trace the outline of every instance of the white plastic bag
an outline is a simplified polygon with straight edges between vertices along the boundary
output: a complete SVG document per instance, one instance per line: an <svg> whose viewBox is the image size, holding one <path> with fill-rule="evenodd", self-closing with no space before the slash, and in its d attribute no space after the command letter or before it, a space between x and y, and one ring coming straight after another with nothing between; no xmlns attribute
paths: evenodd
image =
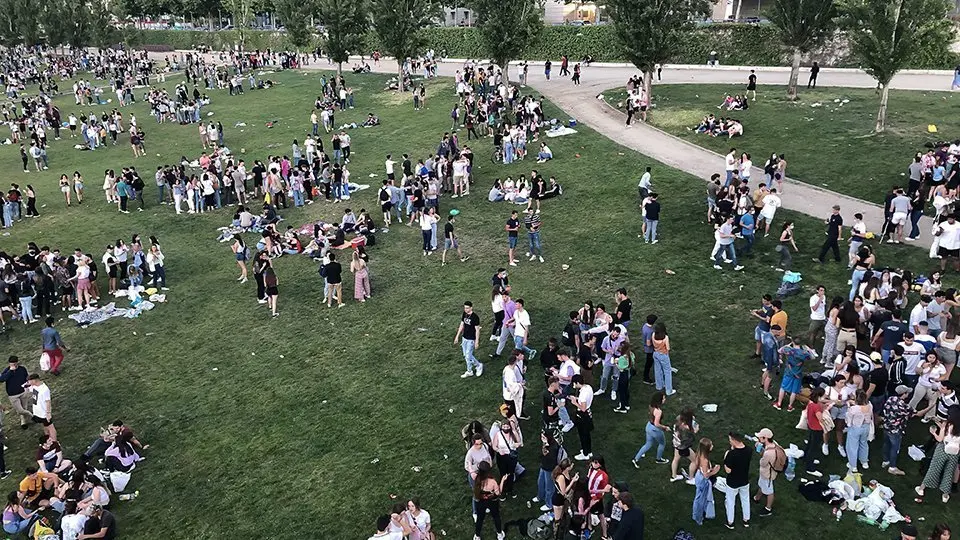
<svg viewBox="0 0 960 540"><path fill-rule="evenodd" d="M114 492L119 493L124 491L131 477L129 473L118 471L114 471L110 473L110 482Z"/></svg>
<svg viewBox="0 0 960 540"><path fill-rule="evenodd" d="M51 366L51 359L49 353L43 352L40 358L40 369L45 372L49 371Z"/></svg>

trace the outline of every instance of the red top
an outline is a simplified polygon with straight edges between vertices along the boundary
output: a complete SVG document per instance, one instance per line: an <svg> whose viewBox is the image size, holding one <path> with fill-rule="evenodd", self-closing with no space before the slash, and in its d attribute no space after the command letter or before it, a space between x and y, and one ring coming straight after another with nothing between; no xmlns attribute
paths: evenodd
<svg viewBox="0 0 960 540"><path fill-rule="evenodd" d="M807 416L808 429L822 432L823 428L818 415L822 412L822 405L811 401L807 406L805 412Z"/></svg>
<svg viewBox="0 0 960 540"><path fill-rule="evenodd" d="M600 469L591 469L588 475L588 487L592 502L594 502L602 499L604 495L604 491L610 481L607 472Z"/></svg>

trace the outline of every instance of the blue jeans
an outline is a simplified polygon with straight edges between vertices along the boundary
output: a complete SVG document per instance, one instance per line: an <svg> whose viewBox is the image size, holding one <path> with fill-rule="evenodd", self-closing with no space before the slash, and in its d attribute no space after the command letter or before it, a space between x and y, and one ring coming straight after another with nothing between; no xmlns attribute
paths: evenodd
<svg viewBox="0 0 960 540"><path fill-rule="evenodd" d="M650 242L657 239L656 231L657 233L658 220L645 219L646 227L646 232L644 236L645 242Z"/></svg>
<svg viewBox="0 0 960 540"><path fill-rule="evenodd" d="M295 207L302 207L304 204L304 192L295 190L293 192L293 196Z"/></svg>
<svg viewBox="0 0 960 540"><path fill-rule="evenodd" d="M467 472L467 478L469 486L470 486L471 498L472 513L475 514L477 513L477 500L473 497L474 489L474 483L475 483L473 478L469 472Z"/></svg>
<svg viewBox="0 0 960 540"><path fill-rule="evenodd" d="M524 344L524 337L520 336L514 335L514 341L515 349L523 351L524 355L528 360L536 354L536 350L530 348Z"/></svg>
<svg viewBox="0 0 960 540"><path fill-rule="evenodd" d="M672 370L669 355L655 351L653 354L654 361L655 383L657 390L662 390L669 394L673 393L672 380Z"/></svg>
<svg viewBox="0 0 960 540"><path fill-rule="evenodd" d="M474 353L476 342L475 340L463 339L461 345L464 358L466 362L466 366L467 371L471 371L482 366L482 364L475 358Z"/></svg>
<svg viewBox="0 0 960 540"><path fill-rule="evenodd" d="M612 377L611 391L615 392L618 384L620 375L619 370L612 363L604 361L603 366L599 389L601 391L606 391L608 380Z"/></svg>
<svg viewBox="0 0 960 540"><path fill-rule="evenodd" d="M555 485L552 479L551 472L539 468L538 484L537 497L542 503L549 506L552 505L552 499L555 492Z"/></svg>
<svg viewBox="0 0 960 540"><path fill-rule="evenodd" d="M504 144L504 155L503 159L505 164L509 164L513 162L515 157L515 152L513 144Z"/></svg>
<svg viewBox="0 0 960 540"><path fill-rule="evenodd" d="M319 135L319 124L317 123L313 123L312 126L312 136L316 137L317 136Z"/></svg>
<svg viewBox="0 0 960 540"><path fill-rule="evenodd" d="M900 448L903 435L902 433L893 434L886 431L884 433L884 439L882 447L882 461L889 463L888 467L896 467L896 462Z"/></svg>
<svg viewBox="0 0 960 540"><path fill-rule="evenodd" d="M847 426L847 432L845 445L847 454L848 465L851 470L857 468L858 461L865 464L868 460L869 454L868 440L869 428L869 424L865 424L860 426Z"/></svg>
<svg viewBox="0 0 960 540"><path fill-rule="evenodd" d="M742 251L742 255L748 255L752 252L752 248L755 240L754 234L743 234L743 238L745 242Z"/></svg>
<svg viewBox="0 0 960 540"><path fill-rule="evenodd" d="M702 525L704 518L709 519L714 519L716 515L712 484L698 468L695 478L696 491L693 505L692 518L698 525Z"/></svg>
<svg viewBox="0 0 960 540"><path fill-rule="evenodd" d="M18 297L21 305L21 310L22 320L26 322L31 320L34 318L32 306L33 296L27 296L23 297Z"/></svg>
<svg viewBox="0 0 960 540"><path fill-rule="evenodd" d="M158 192L158 204L162 204L164 201L165 188L165 184L161 184L157 186Z"/></svg>
<svg viewBox="0 0 960 540"><path fill-rule="evenodd" d="M342 152L340 149L336 149L332 151L334 155L333 159L334 163L340 164L341 160Z"/></svg>
<svg viewBox="0 0 960 540"><path fill-rule="evenodd" d="M917 239L920 236L919 222L923 214L923 210L913 210L910 215L911 231L909 234L909 238Z"/></svg>
<svg viewBox="0 0 960 540"><path fill-rule="evenodd" d="M732 181L733 177L733 171L731 170L727 170L726 172L726 176L725 180L724 187L728 187Z"/></svg>
<svg viewBox="0 0 960 540"><path fill-rule="evenodd" d="M26 530L32 522L32 518L22 518L18 515L14 515L12 523L4 523L3 529L7 534L16 535Z"/></svg>
<svg viewBox="0 0 960 540"><path fill-rule="evenodd" d="M714 258L715 264L720 265L724 258L730 259L735 266L737 265L736 251L733 243L732 242L729 244L720 246Z"/></svg>
<svg viewBox="0 0 960 540"><path fill-rule="evenodd" d="M851 283L851 287L848 300L852 301L856 295L860 284L864 276L866 271L860 269L856 269L852 271Z"/></svg>
<svg viewBox="0 0 960 540"><path fill-rule="evenodd" d="M646 439L644 445L639 449L634 458L635 461L639 461L649 449L651 449L656 442L657 446L657 459L662 459L665 446L665 436L663 431L649 422L646 424L645 431Z"/></svg>
<svg viewBox="0 0 960 540"><path fill-rule="evenodd" d="M528 232L528 240L529 248L531 255L536 255L543 256L541 242L539 232Z"/></svg>

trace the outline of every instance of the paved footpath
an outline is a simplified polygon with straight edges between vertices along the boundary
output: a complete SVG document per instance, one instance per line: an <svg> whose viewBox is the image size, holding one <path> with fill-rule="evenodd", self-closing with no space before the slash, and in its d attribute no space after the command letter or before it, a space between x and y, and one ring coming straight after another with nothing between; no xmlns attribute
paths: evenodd
<svg viewBox="0 0 960 540"><path fill-rule="evenodd" d="M635 67L623 64L595 64L582 70L581 84L575 87L569 79L555 77L550 81L545 81L540 62L530 62L529 85L574 118L614 141L663 163L706 180L714 173L724 171L724 156L682 140L649 125L638 122L629 129L625 127L625 114L595 97L603 92L626 86L627 79L640 72ZM825 220L834 204L839 204L848 224L856 211L862 213L869 230L879 234L884 221L882 206L853 197L788 179L782 199L785 208ZM712 68L692 65L666 65L663 71L663 80L654 84L745 84L751 68L742 66L724 66ZM915 71L901 72L892 80L891 89L949 91L953 73L949 71ZM820 71L818 82L820 86L871 88L876 86L874 79L861 70L824 68ZM789 68L757 67L758 84L786 85L789 77ZM921 222L921 237L914 245L927 249L931 241L931 218L925 216ZM453 76L464 61L451 59L440 64L438 72L442 76ZM373 71L385 73L396 73L397 67L393 59L383 59ZM305 67L307 69L331 69L330 65L323 61ZM755 167L753 178L763 178L763 171ZM904 149L903 161L905 169L908 162L908 149ZM801 81L806 82L807 70L801 69ZM554 62L554 71L559 72L559 62ZM511 66L511 78L515 70Z"/></svg>

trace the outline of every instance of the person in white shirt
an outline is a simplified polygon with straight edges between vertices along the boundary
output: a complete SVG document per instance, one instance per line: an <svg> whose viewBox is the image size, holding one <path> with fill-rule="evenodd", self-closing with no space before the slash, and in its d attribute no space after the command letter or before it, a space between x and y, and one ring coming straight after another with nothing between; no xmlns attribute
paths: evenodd
<svg viewBox="0 0 960 540"><path fill-rule="evenodd" d="M819 336L824 333L826 322L826 310L825 287L822 285L818 285L816 291L809 299L810 315L810 323L808 331L809 339L809 343L813 344Z"/></svg>
<svg viewBox="0 0 960 540"><path fill-rule="evenodd" d="M759 220L762 219L765 223L765 237L769 236L769 229L778 208L782 206L782 201L777 193L777 189L773 187L768 195L763 198L763 207L760 213L757 225L759 229Z"/></svg>
<svg viewBox="0 0 960 540"><path fill-rule="evenodd" d="M576 408L576 414L574 423L577 428L579 440L581 445L581 450L579 454L575 456L576 460L586 461L592 458L592 439L591 432L593 429L593 424L591 408L594 397L594 392L591 386L584 383L582 375L578 374L573 377L572 382L572 386L577 392L576 396L571 395L569 399Z"/></svg>
<svg viewBox="0 0 960 540"><path fill-rule="evenodd" d="M395 180L395 166L396 161L392 160L392 155L388 154L386 157L385 166L387 176L389 180Z"/></svg>
<svg viewBox="0 0 960 540"><path fill-rule="evenodd" d="M898 344L903 348L903 356L907 363L904 373L907 380L910 386L915 386L919 378L918 369L923 360L926 350L924 346L916 342L914 334L911 332L904 333L904 340Z"/></svg>
<svg viewBox="0 0 960 540"><path fill-rule="evenodd" d="M639 194L641 199L645 199L653 190L652 186L651 173L651 167L647 166L644 173L641 178L638 185Z"/></svg>
<svg viewBox="0 0 960 540"><path fill-rule="evenodd" d="M753 164L749 153L743 153L741 158L739 170L740 172L740 177L744 183L748 183L751 176Z"/></svg>
<svg viewBox="0 0 960 540"><path fill-rule="evenodd" d="M928 308L933 299L928 295L920 295L920 302L911 310L909 322L909 330L915 334L920 332L919 325L922 322L926 322L929 317Z"/></svg>
<svg viewBox="0 0 960 540"><path fill-rule="evenodd" d="M403 536L402 532L390 532L391 518L389 515L382 515L377 518L377 533L367 539L370 540L403 540Z"/></svg>
<svg viewBox="0 0 960 540"><path fill-rule="evenodd" d="M56 440L57 434L52 418L51 393L49 388L40 378L39 374L34 374L29 377L28 381L33 397L33 403L31 411L34 423L38 423L44 425L44 433L50 438Z"/></svg>
<svg viewBox="0 0 960 540"><path fill-rule="evenodd" d="M523 351L530 361L533 361L538 351L527 346L531 322L529 313L525 308L524 299L516 299L516 309L513 319L515 324L514 331L514 337L515 349Z"/></svg>
<svg viewBox="0 0 960 540"><path fill-rule="evenodd" d="M960 223L957 222L955 215L950 214L945 222L941 223L936 229L934 242L937 247L937 254L940 258L940 268L944 271L948 257L954 260L954 267L956 271L960 272Z"/></svg>
<svg viewBox="0 0 960 540"><path fill-rule="evenodd" d="M946 377L946 368L940 361L936 352L931 351L926 353L924 362L922 362L918 369L919 378L912 397L909 403L910 407L917 411L920 401L926 399L928 404L935 403L938 397L938 391L941 383ZM927 414L932 417L932 408ZM925 422L928 422L930 418L925 417Z"/></svg>
<svg viewBox="0 0 960 540"><path fill-rule="evenodd" d="M522 409L525 387L525 383L521 365L517 363L518 357L512 353L508 359L507 365L503 368L502 375L502 395L505 402L512 405L517 416L522 418Z"/></svg>
<svg viewBox="0 0 960 540"><path fill-rule="evenodd" d="M724 187L729 186L732 181L733 177L733 173L737 168L736 148L731 148L729 153L725 156L725 163L726 179Z"/></svg>

